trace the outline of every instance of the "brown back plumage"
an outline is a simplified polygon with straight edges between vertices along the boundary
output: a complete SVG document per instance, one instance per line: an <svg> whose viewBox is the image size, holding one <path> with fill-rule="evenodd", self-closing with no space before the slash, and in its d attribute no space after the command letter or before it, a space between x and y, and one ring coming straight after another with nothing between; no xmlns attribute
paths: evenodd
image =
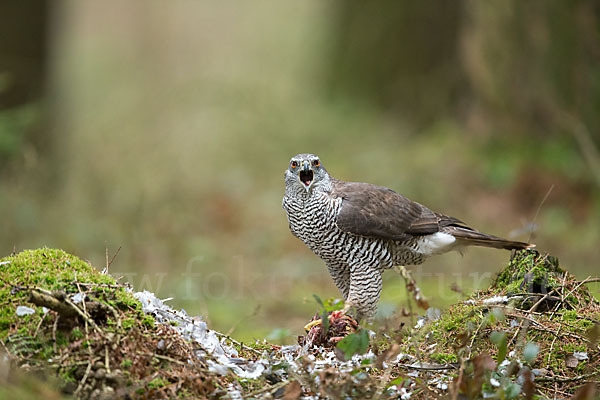
<svg viewBox="0 0 600 400"><path fill-rule="evenodd" d="M366 183L348 182L332 179L332 195L343 199L342 208L336 220L337 226L343 231L363 236L381 238L391 240L404 240L411 237L420 236L441 232L451 234L463 244L506 249L523 249L535 247L531 244L503 239L495 236L486 234L469 227L459 219L434 212L426 207L403 196L390 189Z"/></svg>

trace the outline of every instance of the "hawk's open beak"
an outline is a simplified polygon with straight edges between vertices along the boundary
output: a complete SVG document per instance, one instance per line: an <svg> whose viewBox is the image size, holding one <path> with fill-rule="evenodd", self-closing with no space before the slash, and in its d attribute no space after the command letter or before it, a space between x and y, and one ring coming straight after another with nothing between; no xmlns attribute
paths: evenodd
<svg viewBox="0 0 600 400"><path fill-rule="evenodd" d="M301 182L305 187L307 192L313 182L314 174L312 170L308 161L304 161L302 170L300 170L299 177L299 178Z"/></svg>

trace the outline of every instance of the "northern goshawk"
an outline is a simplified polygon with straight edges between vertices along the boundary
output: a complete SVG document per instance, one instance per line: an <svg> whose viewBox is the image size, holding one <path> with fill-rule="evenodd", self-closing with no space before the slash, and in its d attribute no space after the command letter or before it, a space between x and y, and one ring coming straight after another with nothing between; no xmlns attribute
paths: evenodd
<svg viewBox="0 0 600 400"><path fill-rule="evenodd" d="M346 182L331 177L321 163L318 157L312 154L298 154L291 159L285 174L285 194L283 198L283 207L286 211L291 232L300 239L318 256L325 262L337 288L341 291L347 307L354 307L358 318L371 318L375 314L382 287L382 272L394 266L420 264L429 256L443 253L468 245L482 246L503 249L527 249L535 246L527 243L512 241L483 233L469 227L459 220L433 211L387 188L366 183Z"/></svg>

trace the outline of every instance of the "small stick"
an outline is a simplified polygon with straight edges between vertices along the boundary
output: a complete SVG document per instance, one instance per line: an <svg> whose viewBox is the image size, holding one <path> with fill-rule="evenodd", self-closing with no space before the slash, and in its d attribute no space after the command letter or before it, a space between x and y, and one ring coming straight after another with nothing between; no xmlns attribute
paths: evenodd
<svg viewBox="0 0 600 400"><path fill-rule="evenodd" d="M92 367L92 361L94 360L89 360L88 363L86 370L77 388L74 393L74 394L76 397L83 387L87 379Z"/></svg>
<svg viewBox="0 0 600 400"><path fill-rule="evenodd" d="M411 365L401 364L397 364L398 367L402 368L418 370L430 371L447 370L454 370L459 369L459 366L456 364L441 365L431 366L421 366Z"/></svg>
<svg viewBox="0 0 600 400"><path fill-rule="evenodd" d="M45 318L46 314L43 314L38 324L37 325L33 335L34 339L38 334L39 330Z"/></svg>
<svg viewBox="0 0 600 400"><path fill-rule="evenodd" d="M553 190L554 188L554 184L552 184L542 200L539 205L533 218L532 223L535 223L541 209L546 201ZM531 231L527 242L530 243L532 239L534 233L535 232Z"/></svg>
<svg viewBox="0 0 600 400"><path fill-rule="evenodd" d="M107 373L109 373L111 372L110 368L109 353L108 345L105 345L105 368Z"/></svg>
<svg viewBox="0 0 600 400"><path fill-rule="evenodd" d="M58 353L57 349L57 345L56 334L58 321L60 317L60 314L57 313L56 318L53 325L52 335L53 343L53 349L54 353Z"/></svg>
<svg viewBox="0 0 600 400"><path fill-rule="evenodd" d="M246 350L253 352L261 357L262 353L261 352L242 343L235 340L228 335L215 331L216 335L218 336L226 339Z"/></svg>
<svg viewBox="0 0 600 400"><path fill-rule="evenodd" d="M275 390L285 386L291 382L287 381L283 381L277 383L273 385L267 386L247 394L247 398L252 398L259 394L261 394L265 392Z"/></svg>
<svg viewBox="0 0 600 400"><path fill-rule="evenodd" d="M108 251L108 247L106 247L106 266L102 273L107 274L110 266L111 266L116 257L120 251L122 247L120 245L116 252L113 256L109 262L108 257L109 253Z"/></svg>
<svg viewBox="0 0 600 400"><path fill-rule="evenodd" d="M535 377L536 381L562 382L560 383L578 381L593 377L599 375L598 371L592 373L586 374L574 377L554 376L556 377L543 377L545 376Z"/></svg>

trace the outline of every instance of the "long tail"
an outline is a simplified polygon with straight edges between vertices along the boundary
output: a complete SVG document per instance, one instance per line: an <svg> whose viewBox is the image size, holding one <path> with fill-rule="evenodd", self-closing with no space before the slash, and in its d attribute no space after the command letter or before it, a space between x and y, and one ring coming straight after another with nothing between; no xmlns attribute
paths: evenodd
<svg viewBox="0 0 600 400"><path fill-rule="evenodd" d="M445 232L453 235L457 239L464 244L510 250L517 249L517 250L534 248L536 244L532 244L516 241L512 241L477 231L466 227L454 226L449 226L444 229Z"/></svg>

